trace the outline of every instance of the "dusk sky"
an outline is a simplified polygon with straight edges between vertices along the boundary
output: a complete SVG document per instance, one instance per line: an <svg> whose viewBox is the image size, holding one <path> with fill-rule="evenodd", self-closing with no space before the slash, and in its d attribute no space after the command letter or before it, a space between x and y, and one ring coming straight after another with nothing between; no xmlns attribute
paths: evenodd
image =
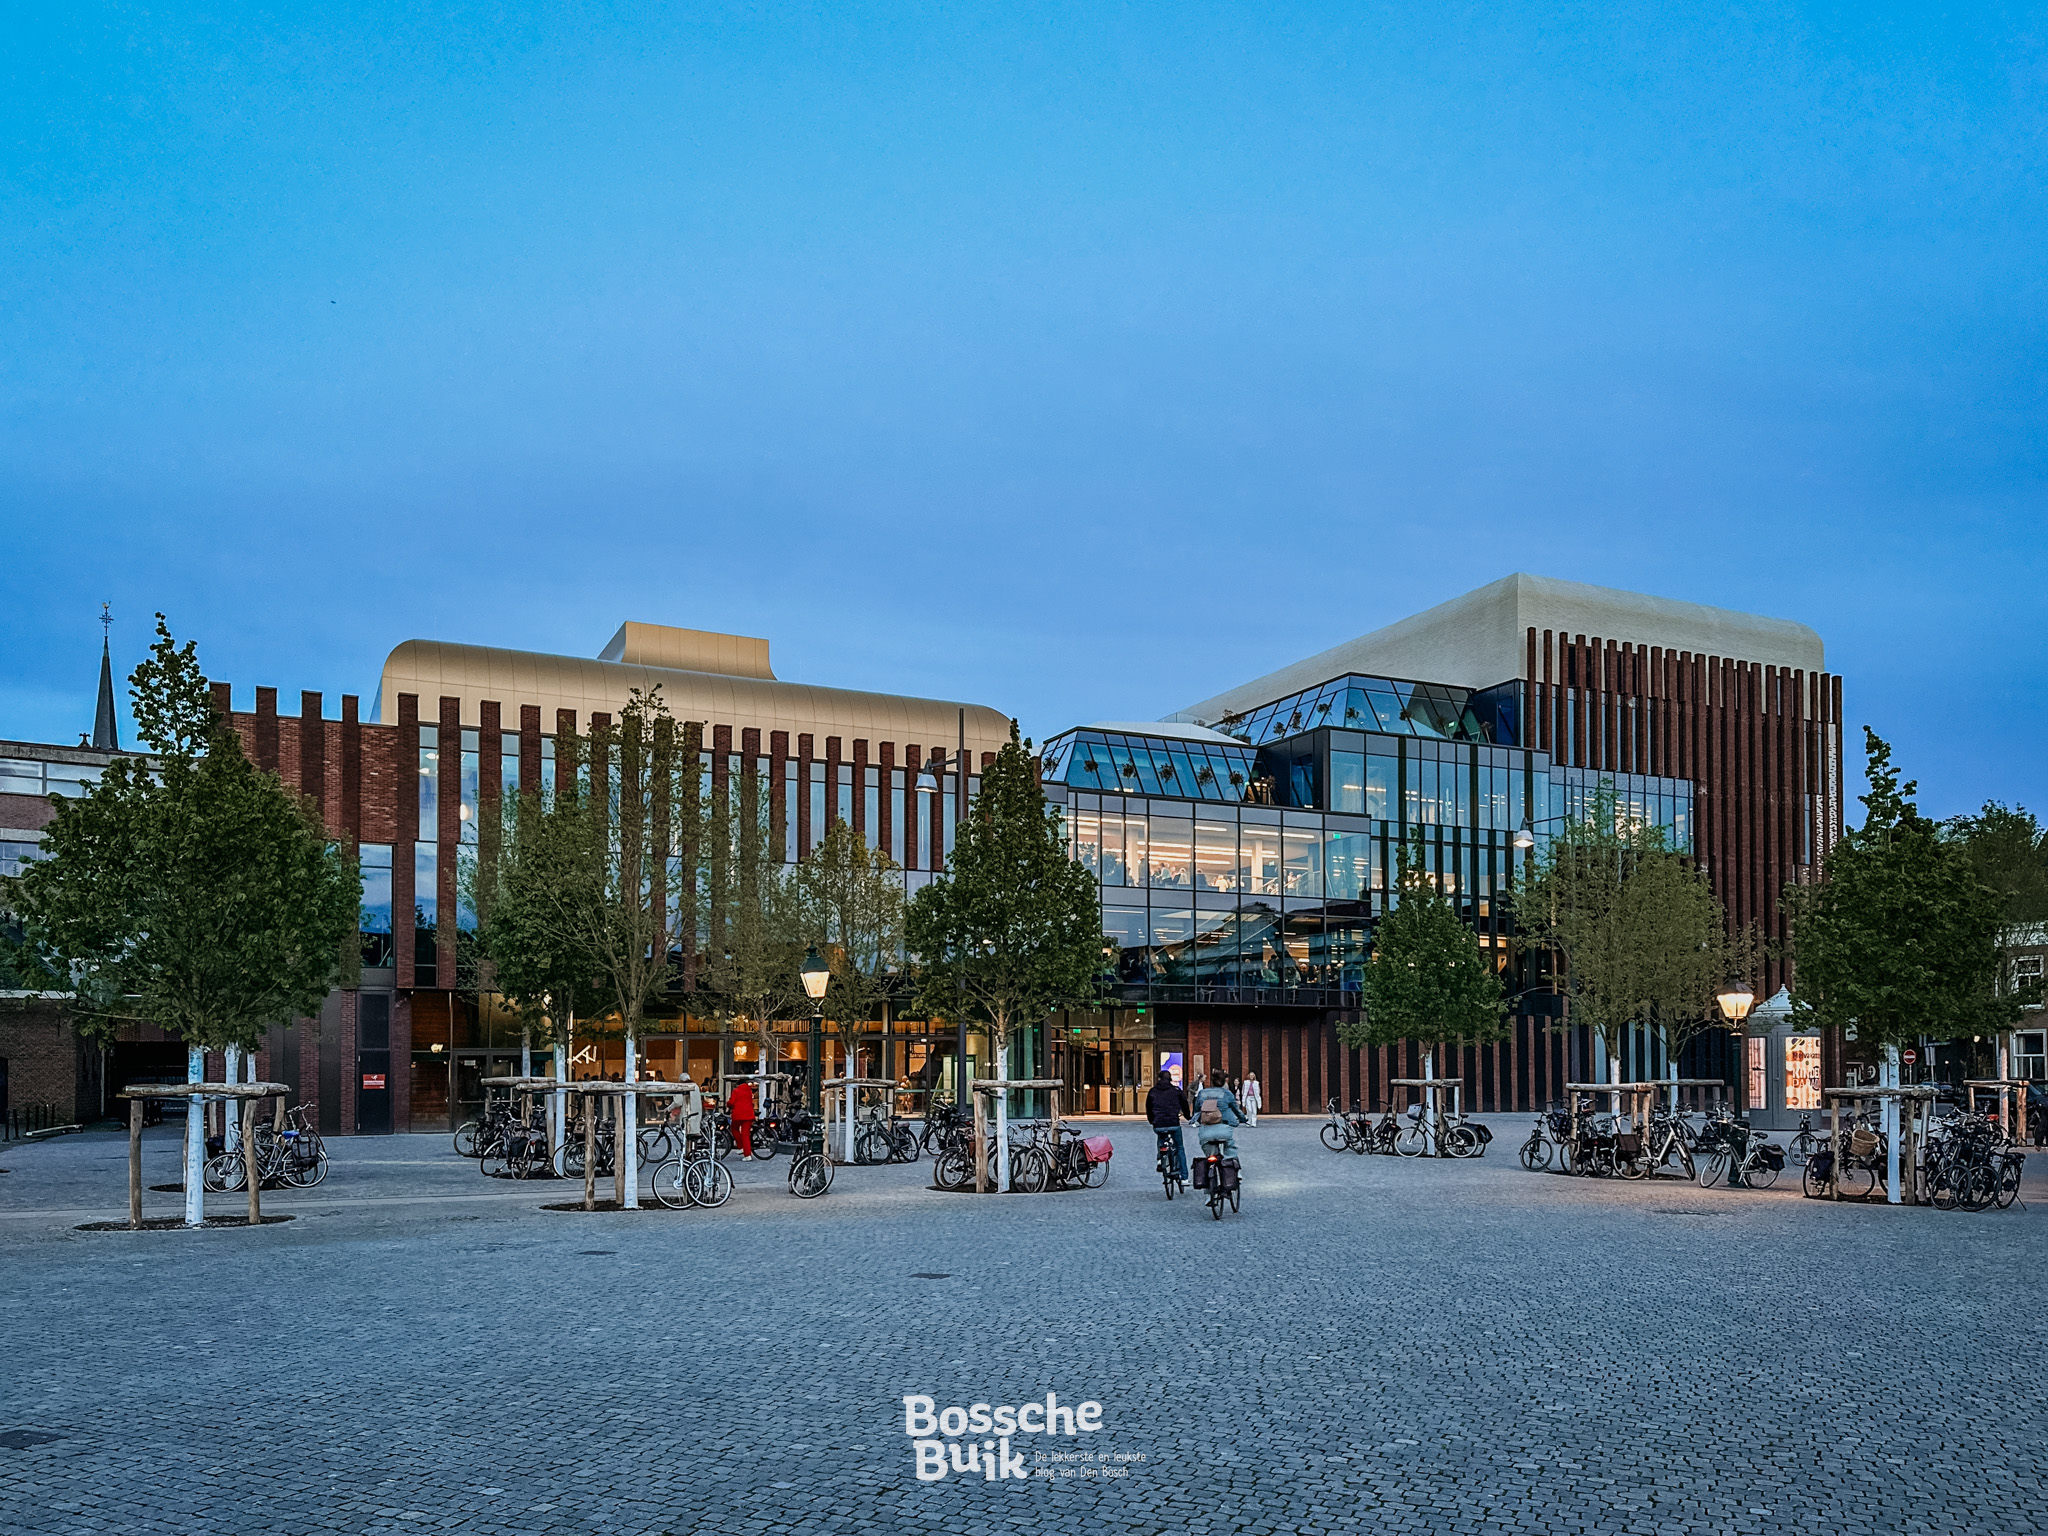
<svg viewBox="0 0 2048 1536"><path fill-rule="evenodd" d="M372 696L385 653L411 636L594 655L625 617L769 637L782 678L989 703L1038 736L1091 718L1149 719L1518 569L1798 619L1818 629L1844 681L1856 788L1863 721L1892 738L1933 815L2000 798L2048 811L2047 559L2048 33L2039 10L1750 6L1712 23L1660 6L333 7L272 8L47 6L18 11L0 69L0 737L68 742L90 726L104 599L124 674L160 608L246 708L255 684Z"/></svg>

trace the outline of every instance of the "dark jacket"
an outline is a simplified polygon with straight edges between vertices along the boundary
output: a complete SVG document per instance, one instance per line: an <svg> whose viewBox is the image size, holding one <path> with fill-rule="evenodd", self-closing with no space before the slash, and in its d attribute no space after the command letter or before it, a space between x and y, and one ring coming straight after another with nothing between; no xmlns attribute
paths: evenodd
<svg viewBox="0 0 2048 1536"><path fill-rule="evenodd" d="M1149 1091L1146 1103L1146 1118L1154 1127L1169 1128L1176 1126L1183 1120L1191 1117L1192 1111L1188 1097L1183 1089L1170 1084L1154 1087Z"/></svg>

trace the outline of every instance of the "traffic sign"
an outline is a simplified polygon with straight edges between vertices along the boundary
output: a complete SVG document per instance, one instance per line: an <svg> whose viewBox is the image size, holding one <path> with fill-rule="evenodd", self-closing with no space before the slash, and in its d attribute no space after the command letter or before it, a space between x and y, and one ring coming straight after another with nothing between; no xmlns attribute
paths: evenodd
<svg viewBox="0 0 2048 1536"><path fill-rule="evenodd" d="M1902 1061L1907 1065L1911 1065L1915 1063L1917 1059L1917 1052L1913 1049L1909 1048L1902 1051Z"/></svg>

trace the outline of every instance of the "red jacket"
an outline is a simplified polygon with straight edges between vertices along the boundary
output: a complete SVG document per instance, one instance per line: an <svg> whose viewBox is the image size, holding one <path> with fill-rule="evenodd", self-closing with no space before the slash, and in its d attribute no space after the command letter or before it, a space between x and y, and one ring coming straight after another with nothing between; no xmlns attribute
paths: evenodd
<svg viewBox="0 0 2048 1536"><path fill-rule="evenodd" d="M755 1118L755 1097L753 1088L750 1084L742 1082L734 1086L728 1098L728 1109L730 1117L735 1120L751 1120Z"/></svg>

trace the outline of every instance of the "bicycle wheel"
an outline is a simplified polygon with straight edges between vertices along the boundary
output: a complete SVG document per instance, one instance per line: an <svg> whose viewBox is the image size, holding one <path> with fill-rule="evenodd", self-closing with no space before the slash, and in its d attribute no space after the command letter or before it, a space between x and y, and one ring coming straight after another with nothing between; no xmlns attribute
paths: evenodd
<svg viewBox="0 0 2048 1536"><path fill-rule="evenodd" d="M934 1162L934 1183L940 1189L952 1191L966 1190L974 1183L973 1159L961 1149L953 1148L941 1152Z"/></svg>
<svg viewBox="0 0 2048 1536"><path fill-rule="evenodd" d="M664 1126L638 1132L638 1159L644 1167L677 1158L677 1152L672 1144L667 1128Z"/></svg>
<svg viewBox="0 0 2048 1536"><path fill-rule="evenodd" d="M828 1191L832 1180L831 1164L819 1153L803 1152L793 1157L788 1178L790 1193L800 1199L815 1199Z"/></svg>
<svg viewBox="0 0 2048 1536"><path fill-rule="evenodd" d="M660 1204L671 1209L682 1209L692 1203L687 1184L685 1167L677 1158L662 1162L654 1171L651 1180L653 1194Z"/></svg>
<svg viewBox="0 0 2048 1536"><path fill-rule="evenodd" d="M1742 1170L1742 1178L1749 1188L1764 1190L1773 1187L1779 1175L1778 1169L1761 1160L1756 1160L1745 1164Z"/></svg>
<svg viewBox="0 0 2048 1536"><path fill-rule="evenodd" d="M2023 1158L2015 1154L2004 1159L1999 1167L1996 1189L1996 1204L2001 1209L2009 1208L2017 1198L2023 1170Z"/></svg>
<svg viewBox="0 0 2048 1536"><path fill-rule="evenodd" d="M202 1187L211 1192L224 1192L242 1189L246 1181L246 1170L239 1152L223 1152L206 1158L202 1171Z"/></svg>
<svg viewBox="0 0 2048 1536"><path fill-rule="evenodd" d="M1726 1179L1731 1163L1730 1153L1724 1148L1716 1148L1698 1160L1696 1178L1701 1188L1712 1188Z"/></svg>
<svg viewBox="0 0 2048 1536"><path fill-rule="evenodd" d="M1403 1122L1396 1136L1395 1149L1403 1157L1420 1157L1428 1148L1429 1136L1426 1127L1417 1121L1409 1120Z"/></svg>
<svg viewBox="0 0 2048 1536"><path fill-rule="evenodd" d="M1811 1131L1803 1131L1793 1137L1787 1151L1787 1161L1793 1166L1804 1167L1816 1145L1816 1139Z"/></svg>
<svg viewBox="0 0 2048 1536"><path fill-rule="evenodd" d="M1839 1180L1840 1191L1844 1199L1866 1199L1874 1192L1877 1182L1876 1171L1868 1165L1852 1165L1840 1171Z"/></svg>
<svg viewBox="0 0 2048 1536"><path fill-rule="evenodd" d="M476 1156L476 1136L479 1128L478 1121L471 1120L466 1122L455 1131L453 1139L455 1152L460 1156L471 1157Z"/></svg>
<svg viewBox="0 0 2048 1536"><path fill-rule="evenodd" d="M884 1133L880 1127L870 1125L861 1128L855 1137L855 1162L861 1164L874 1164L888 1161L890 1157L890 1146Z"/></svg>
<svg viewBox="0 0 2048 1536"><path fill-rule="evenodd" d="M717 1208L729 1200L733 1191L733 1180L729 1170L722 1164L710 1158L697 1158L686 1164L686 1179L688 1196L691 1201L704 1208Z"/></svg>
<svg viewBox="0 0 2048 1536"><path fill-rule="evenodd" d="M303 1153L288 1160L284 1168L284 1175L287 1182L299 1188L311 1188L323 1182L328 1170L328 1157L323 1146L313 1148L310 1154Z"/></svg>
<svg viewBox="0 0 2048 1536"><path fill-rule="evenodd" d="M1453 1157L1466 1158L1482 1155L1483 1144L1475 1131L1468 1125L1456 1125L1451 1127L1444 1137L1445 1150Z"/></svg>
<svg viewBox="0 0 2048 1536"><path fill-rule="evenodd" d="M1995 1201L1997 1193L1997 1175L1989 1165L1979 1165L1970 1169L1961 1196L1961 1205L1964 1210L1973 1212L1982 1211Z"/></svg>
<svg viewBox="0 0 2048 1536"><path fill-rule="evenodd" d="M1010 1180L1013 1189L1032 1194L1044 1192L1053 1176L1049 1161L1040 1149L1028 1146L1011 1153Z"/></svg>
<svg viewBox="0 0 2048 1536"><path fill-rule="evenodd" d="M487 1177L500 1178L508 1176L510 1172L509 1161L502 1143L499 1143L479 1159L480 1171Z"/></svg>
<svg viewBox="0 0 2048 1536"><path fill-rule="evenodd" d="M772 1161L778 1154L780 1147L775 1135L772 1131L766 1132L757 1124L752 1140L754 1159L758 1161Z"/></svg>
<svg viewBox="0 0 2048 1536"><path fill-rule="evenodd" d="M1109 1176L1110 1160L1105 1158L1098 1161L1090 1161L1086 1165L1082 1182L1084 1187L1099 1188L1105 1185Z"/></svg>
<svg viewBox="0 0 2048 1536"><path fill-rule="evenodd" d="M922 1153L918 1140L908 1125L899 1124L894 1127L892 1134L892 1148L895 1154L895 1160L906 1164L918 1162Z"/></svg>
<svg viewBox="0 0 2048 1536"><path fill-rule="evenodd" d="M1550 1152L1548 1142L1539 1135L1532 1135L1519 1149L1519 1160L1526 1171L1538 1171L1548 1167L1550 1160Z"/></svg>
<svg viewBox="0 0 2048 1536"><path fill-rule="evenodd" d="M1334 1122L1328 1122L1322 1127L1321 1138L1323 1145L1332 1152L1344 1150L1348 1142L1348 1138L1343 1130Z"/></svg>

